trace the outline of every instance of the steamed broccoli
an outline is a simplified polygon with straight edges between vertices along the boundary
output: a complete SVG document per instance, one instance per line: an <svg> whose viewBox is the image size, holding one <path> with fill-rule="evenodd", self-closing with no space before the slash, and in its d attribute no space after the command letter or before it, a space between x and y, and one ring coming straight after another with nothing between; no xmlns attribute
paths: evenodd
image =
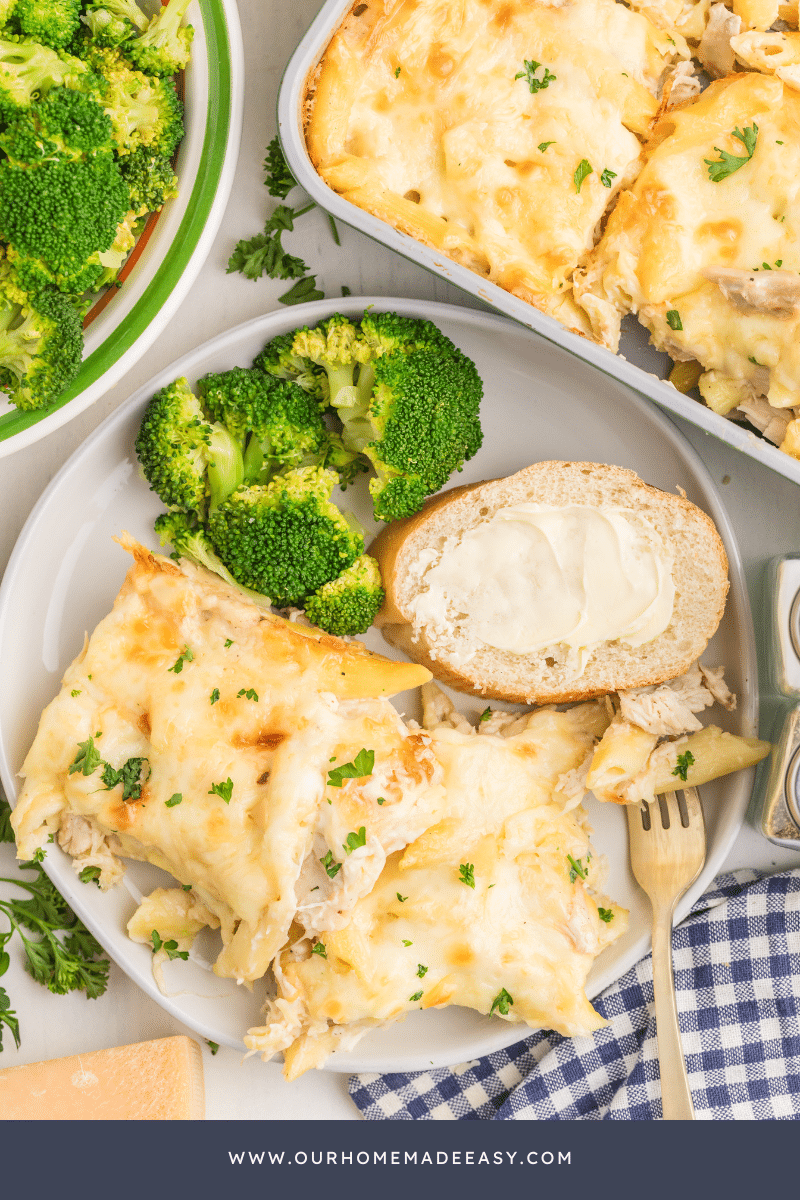
<svg viewBox="0 0 800 1200"><path fill-rule="evenodd" d="M329 401L343 422L342 445L353 455L366 455L379 477L370 484L376 518L393 519L417 512L425 497L441 489L453 472L476 453L482 438L478 413L483 388L475 367L432 322L390 314L366 314L359 326L336 314L316 327L297 330L290 344L268 345L259 360L266 369L290 370L295 362L324 368Z"/></svg>
<svg viewBox="0 0 800 1200"><path fill-rule="evenodd" d="M26 37L41 44L57 49L65 48L72 40L80 25L81 0L17 0L11 19L12 25Z"/></svg>
<svg viewBox="0 0 800 1200"><path fill-rule="evenodd" d="M16 115L0 135L0 146L12 162L34 165L43 161L54 162L84 160L98 152L112 153L113 147L111 122L101 106L89 96L71 89L59 87L31 105L27 110Z"/></svg>
<svg viewBox="0 0 800 1200"><path fill-rule="evenodd" d="M94 285L95 290L99 290L116 280L122 268L135 244L136 235L139 231L139 218L137 213L130 209L118 226L114 241L108 250L98 253L98 257L103 269L102 273Z"/></svg>
<svg viewBox="0 0 800 1200"><path fill-rule="evenodd" d="M223 425L239 445L244 457L244 478L247 483L265 483L277 468L297 466L308 460L318 461L327 447L327 434L318 405L307 393L293 383L278 380L257 369L236 368L223 373L207 375L197 383L198 389L211 419Z"/></svg>
<svg viewBox="0 0 800 1200"><path fill-rule="evenodd" d="M146 29L149 19L134 0L90 0L81 20L91 33L93 39L99 46L116 47Z"/></svg>
<svg viewBox="0 0 800 1200"><path fill-rule="evenodd" d="M290 333L279 335L268 342L254 361L255 366L272 375L295 382L315 398L323 409L328 406L329 394L327 376L323 368L294 353L293 348L295 333Z"/></svg>
<svg viewBox="0 0 800 1200"><path fill-rule="evenodd" d="M162 501L169 506L194 510L203 516L209 503L213 509L243 482L242 454L239 445L221 425L209 422L201 403L192 391L186 379L182 377L155 394L147 406L135 445L144 476Z"/></svg>
<svg viewBox="0 0 800 1200"><path fill-rule="evenodd" d="M170 160L166 155L156 154L146 147L140 146L120 159L119 165L122 176L129 190L131 206L138 216L161 209L166 200L177 196L177 178L172 168Z"/></svg>
<svg viewBox="0 0 800 1200"><path fill-rule="evenodd" d="M83 342L81 322L75 307L64 297L51 289L30 294L22 286L11 264L3 261L0 265L0 386L18 407L26 410L45 407L74 379L80 369Z"/></svg>
<svg viewBox="0 0 800 1200"><path fill-rule="evenodd" d="M318 627L337 636L354 635L365 632L369 628L382 604L385 597L378 562L368 555L362 555L335 579L325 584L306 600L305 611L307 618Z"/></svg>
<svg viewBox="0 0 800 1200"><path fill-rule="evenodd" d="M86 50L86 58L94 73L87 86L92 87L95 97L111 119L117 153L127 155L140 146L147 147L153 153L170 157L184 133L183 107L171 80L152 77L135 68L118 49L92 47Z"/></svg>
<svg viewBox="0 0 800 1200"><path fill-rule="evenodd" d="M150 22L145 31L126 45L127 50L137 67L148 74L160 76L172 75L185 68L190 58L190 48L194 33L193 27L180 24L191 0L170 0Z"/></svg>
<svg viewBox="0 0 800 1200"><path fill-rule="evenodd" d="M0 40L0 123L14 118L29 107L34 96L45 96L53 87L63 84L74 84L89 71L85 64L77 59L32 42Z"/></svg>
<svg viewBox="0 0 800 1200"><path fill-rule="evenodd" d="M363 536L330 500L337 481L336 473L317 467L306 467L285 471L266 485L253 485L240 488L231 495L208 517L207 529L213 548L239 584L269 596L279 608L300 603L324 584L336 578L364 552Z"/></svg>

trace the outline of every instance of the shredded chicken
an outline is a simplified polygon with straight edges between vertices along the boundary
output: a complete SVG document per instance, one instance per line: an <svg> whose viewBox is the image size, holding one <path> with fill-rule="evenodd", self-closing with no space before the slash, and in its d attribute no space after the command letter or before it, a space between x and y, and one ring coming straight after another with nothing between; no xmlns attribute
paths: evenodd
<svg viewBox="0 0 800 1200"><path fill-rule="evenodd" d="M475 730L472 724L461 714L456 710L454 705L435 683L430 681L421 686L421 695L423 711L423 727L429 730L434 729L442 725L446 725L463 733L474 734Z"/></svg>
<svg viewBox="0 0 800 1200"><path fill-rule="evenodd" d="M733 13L720 2L711 6L708 22L697 49L697 56L708 74L715 79L731 73L735 65L735 56L730 39L741 32L741 17Z"/></svg>
<svg viewBox="0 0 800 1200"><path fill-rule="evenodd" d="M716 701L722 705L727 711L734 711L737 704L736 696L729 689L723 678L724 670L722 666L714 668L707 667L700 663L699 668L706 686Z"/></svg>
<svg viewBox="0 0 800 1200"><path fill-rule="evenodd" d="M659 737L673 737L701 729L703 724L693 715L714 704L716 698L708 686L701 668L696 664L683 676L662 685L620 693L621 716L623 720ZM722 678L715 675L715 686L719 685ZM722 672L722 667L713 670Z"/></svg>
<svg viewBox="0 0 800 1200"><path fill-rule="evenodd" d="M666 98L666 109L670 110L689 101L699 94L701 90L700 79L695 75L694 66L691 60L686 60L677 63L667 75L664 83L663 94Z"/></svg>
<svg viewBox="0 0 800 1200"><path fill-rule="evenodd" d="M671 741L665 741L656 746L649 756L643 769L617 792L619 801L629 804L638 804L643 801L652 802L656 793L656 780L663 776L665 767L669 772L675 759L676 749L688 740L684 737Z"/></svg>
<svg viewBox="0 0 800 1200"><path fill-rule="evenodd" d="M775 444L780 445L786 434L787 427L792 419L792 411L788 409L777 409L772 407L765 397L752 397L741 402L737 407L736 412L745 416L749 422L767 438Z"/></svg>
<svg viewBox="0 0 800 1200"><path fill-rule="evenodd" d="M580 804L586 792L586 781L594 755L594 748L591 749L579 766L559 776L556 785L556 790L564 796L567 802L564 807L564 811L568 811Z"/></svg>
<svg viewBox="0 0 800 1200"><path fill-rule="evenodd" d="M706 267L702 273L710 281L716 284L727 300L739 311L750 313L755 311L778 317L794 316L800 306L800 275L790 271L777 269L756 272L734 267L717 267Z"/></svg>
<svg viewBox="0 0 800 1200"><path fill-rule="evenodd" d="M115 855L122 852L122 847L116 838L108 837L94 824L82 816L68 812L64 817L58 835L58 841L61 848L73 858L73 868L78 875L88 867L96 867L100 869L100 875L97 881L103 892L117 883L124 875L124 867Z"/></svg>

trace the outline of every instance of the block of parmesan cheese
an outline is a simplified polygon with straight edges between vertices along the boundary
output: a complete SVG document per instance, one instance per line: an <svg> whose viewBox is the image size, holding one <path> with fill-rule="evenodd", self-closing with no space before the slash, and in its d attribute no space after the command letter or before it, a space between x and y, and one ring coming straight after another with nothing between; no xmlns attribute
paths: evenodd
<svg viewBox="0 0 800 1200"><path fill-rule="evenodd" d="M0 1070L0 1120L187 1120L205 1118L205 1104L201 1050L197 1043L183 1035Z"/></svg>

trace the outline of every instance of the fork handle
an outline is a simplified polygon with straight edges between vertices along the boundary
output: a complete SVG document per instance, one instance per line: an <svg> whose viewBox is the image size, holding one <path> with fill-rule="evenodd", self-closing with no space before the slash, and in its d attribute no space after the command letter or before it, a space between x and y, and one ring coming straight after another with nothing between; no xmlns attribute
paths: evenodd
<svg viewBox="0 0 800 1200"><path fill-rule="evenodd" d="M654 993L661 1080L663 1120L694 1120L695 1116L680 1036L673 969L672 946L673 905L654 907L653 942L652 954Z"/></svg>

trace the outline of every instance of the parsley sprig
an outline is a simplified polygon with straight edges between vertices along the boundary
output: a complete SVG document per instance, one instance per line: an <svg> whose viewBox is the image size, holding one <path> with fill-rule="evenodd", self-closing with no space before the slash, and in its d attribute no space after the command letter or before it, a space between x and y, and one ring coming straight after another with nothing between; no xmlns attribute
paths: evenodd
<svg viewBox="0 0 800 1200"><path fill-rule="evenodd" d="M302 207L293 208L285 204L279 204L266 221L263 232L250 239L243 239L238 242L230 258L227 269L228 273L240 272L248 279L255 280L266 274L269 278L297 280L295 284L279 298L279 302L289 305L324 298L324 293L316 288L316 276L307 274L308 268L304 260L287 252L282 245L282 234L294 231L294 221L317 206L312 202ZM269 144L264 164L266 188L271 196L283 200L298 186L285 160L278 138L276 136ZM339 245L338 232L332 218L329 218L334 239Z"/></svg>
<svg viewBox="0 0 800 1200"><path fill-rule="evenodd" d="M366 777L372 775L375 755L373 750L369 750L362 748L355 757L353 761L341 765L328 772L328 785L335 787L342 787L345 779Z"/></svg>
<svg viewBox="0 0 800 1200"><path fill-rule="evenodd" d="M0 910L8 922L8 929L0 933L0 977L8 970L10 958L5 948L15 933L20 937L25 957L25 968L34 979L55 994L65 994L70 991L84 991L88 998L97 998L106 990L110 965L98 943L72 911L40 866L41 851L37 857L20 865L21 870L34 873L33 878L2 878L1 882L11 884L28 894L22 899L0 900ZM10 1031L18 1047L20 1043L19 1020L4 989L0 987L0 1051L3 1026ZM0 841L13 842L13 832L10 825L10 806L0 795Z"/></svg>
<svg viewBox="0 0 800 1200"><path fill-rule="evenodd" d="M547 88L551 82L555 81L558 78L548 70L550 69L544 66L544 75L537 78L535 72L543 65L535 60L523 60L524 70L517 73L514 77L515 81L521 79L525 79L531 94L535 94Z"/></svg>
<svg viewBox="0 0 800 1200"><path fill-rule="evenodd" d="M349 832L345 843L343 843L343 848L348 856L356 849L366 845L366 833L365 826L361 826L357 832Z"/></svg>
<svg viewBox="0 0 800 1200"><path fill-rule="evenodd" d="M694 764L695 760L691 751L687 751L677 756L677 764L672 774L679 777L683 782L687 782L689 767Z"/></svg>
<svg viewBox="0 0 800 1200"><path fill-rule="evenodd" d="M132 757L125 762L121 768L115 769L108 762L103 763L102 779L106 790L110 790L122 783L122 798L123 802L138 801L141 797L142 786L149 778L151 771L148 759L144 757ZM142 780L142 770L147 764L147 774Z"/></svg>
<svg viewBox="0 0 800 1200"><path fill-rule="evenodd" d="M489 1014L491 1017L496 1011L503 1015L508 1015L510 1006L514 1005L514 1000L505 988L501 988L500 992L494 999L491 1006Z"/></svg>
<svg viewBox="0 0 800 1200"><path fill-rule="evenodd" d="M475 888L474 869L474 864L470 863L463 863L459 865L459 878L462 883L473 889Z"/></svg>
<svg viewBox="0 0 800 1200"><path fill-rule="evenodd" d="M752 158L756 148L758 133L758 126L754 121L752 125L743 129L735 128L731 135L742 143L746 152L746 156L736 156L714 145L714 150L720 155L719 159L713 160L703 159L708 168L710 182L721 182L746 164Z"/></svg>

